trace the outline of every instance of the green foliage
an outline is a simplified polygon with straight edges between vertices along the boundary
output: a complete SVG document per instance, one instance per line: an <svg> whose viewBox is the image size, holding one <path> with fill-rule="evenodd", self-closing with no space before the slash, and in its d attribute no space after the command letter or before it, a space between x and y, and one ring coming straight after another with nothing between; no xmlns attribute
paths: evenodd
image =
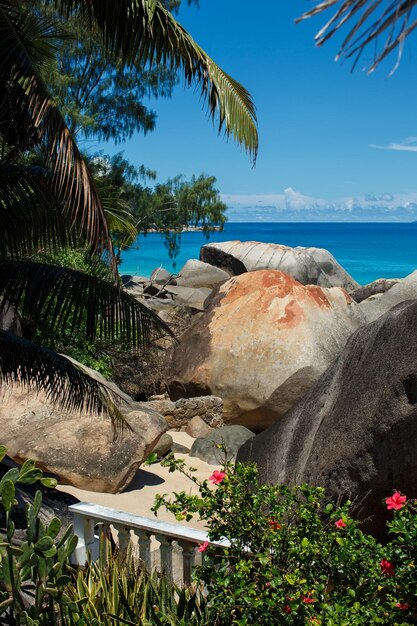
<svg viewBox="0 0 417 626"><path fill-rule="evenodd" d="M78 623L93 626L113 626L117 624L129 624L133 626L194 626L204 623L207 610L207 606L198 586L194 585L187 589L181 589L170 583L166 577L155 572L151 575L140 568L137 559L131 549L124 555L112 552L110 541L104 537L101 548L102 560L96 563L88 562L86 567L79 570L67 592L74 602L78 602L80 597L84 599L78 615Z"/></svg>
<svg viewBox="0 0 417 626"><path fill-rule="evenodd" d="M46 526L39 517L42 503L42 494L37 490L33 503L26 508L27 525L25 542L18 544L14 541L15 527L12 517L14 504L16 504L16 485L31 485L39 481L46 487L56 487L56 480L49 478L44 478L41 470L36 468L33 461L28 460L19 468L10 469L0 481L0 509L5 522L5 537L0 536L0 619L3 623L35 626L61 624L64 615L70 615L76 611L76 602L71 600L64 590L70 579L69 557L78 543L70 525L60 539L61 521L55 517ZM5 447L0 445L0 462L4 457L6 451Z"/></svg>
<svg viewBox="0 0 417 626"><path fill-rule="evenodd" d="M147 133L155 128L156 113L145 106L144 98L171 97L173 88L178 80L175 72L163 65L158 65L146 70L141 62L136 59L128 68L119 54L115 53L111 54L103 45L102 36L97 28L91 28L86 20L78 13L69 17L60 15L68 37L58 52L54 70L44 77L52 94L58 103L72 133L107 141L111 139L120 142L132 137L133 133L141 131ZM40 1L37 4L43 13L56 15L56 11Z"/></svg>
<svg viewBox="0 0 417 626"><path fill-rule="evenodd" d="M354 626L374 624L394 625L417 624L417 501L409 501L399 510L395 510L393 520L389 525L390 541L385 545L363 532L350 514L351 502L338 506L327 501L324 489L303 485L291 489L285 486L259 485L256 466L226 463L222 472L213 472L211 487L207 481L199 481L185 465L172 457L163 462L172 471L177 469L188 475L199 486L199 495L194 496L181 492L171 501L165 496L158 496L154 507L155 513L163 504L179 518L189 520L195 513L207 523L210 541L229 540L230 546L222 548L208 545L206 563L196 571L196 575L207 587L209 604L213 609L209 624L220 626L259 624L274 626L278 624L321 624L329 626Z"/></svg>
<svg viewBox="0 0 417 626"><path fill-rule="evenodd" d="M165 576L147 573L141 569L132 549L123 555L114 552L110 540L103 534L101 540L100 561L93 563L89 561L84 568L75 569L70 566L70 557L78 543L71 526L60 536L62 523L58 518L53 518L46 526L40 519L42 500L41 492L37 491L32 505L28 506L26 512L27 525L26 532L27 539L19 545L15 540L15 528L12 518L13 508L16 503L16 486L33 484L39 482L47 487L56 487L55 479L43 477L42 471L34 466L34 461L28 460L19 468L10 469L0 481L0 510L5 522L6 536L0 535L0 624L39 626L110 626L128 624L135 626L196 626L207 622L207 604L198 585L193 585L186 589L181 589L169 582ZM5 446L0 446L0 463L6 454Z"/></svg>
<svg viewBox="0 0 417 626"><path fill-rule="evenodd" d="M180 248L182 231L185 226L192 225L201 227L207 238L212 231L222 227L226 221L226 204L221 201L219 192L215 187L216 177L202 174L187 181L180 175L170 179L165 183L156 184L154 188L147 186L147 181L156 179L156 172L146 169L143 165L137 168L123 158L122 152L111 157L103 155L96 156L92 161L95 174L108 189L119 190L120 198L132 216L138 232L145 232L152 229L163 233L171 257L175 257ZM113 240L116 248L123 248L125 242L115 234Z"/></svg>
<svg viewBox="0 0 417 626"><path fill-rule="evenodd" d="M107 350L118 341L117 337L112 341L92 340L86 339L86 319L85 314L75 330L68 321L64 329L51 329L50 324L37 325L32 338L34 342L42 345L56 352L68 355L83 364L97 371L107 378L112 378L111 358ZM108 272L107 266L102 262L96 262L92 264L91 260L84 250L74 249L65 249L52 253L38 253L33 259L38 262L46 263L62 267L68 267L85 272L93 276L104 277Z"/></svg>

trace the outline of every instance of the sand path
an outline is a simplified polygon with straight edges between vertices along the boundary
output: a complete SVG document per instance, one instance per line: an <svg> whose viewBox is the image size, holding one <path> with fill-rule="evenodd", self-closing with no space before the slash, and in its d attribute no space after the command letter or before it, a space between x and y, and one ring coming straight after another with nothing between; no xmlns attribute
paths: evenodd
<svg viewBox="0 0 417 626"><path fill-rule="evenodd" d="M154 518L154 514L151 510L156 494L166 494L170 495L175 492L184 491L191 493L197 493L197 489L193 482L178 472L170 472L158 463L151 466L140 468L129 487L123 493L117 494L101 493L83 490L67 485L59 485L58 490L72 494L82 502L88 502L147 517ZM207 479L218 466L210 465L199 459L184 453L177 453L175 457L185 459L187 465L197 469L195 476L202 480ZM194 439L183 432L169 431L175 443L191 448ZM178 523L172 514L161 508L158 513L157 519ZM197 520L192 520L186 524L196 528L203 528L203 524Z"/></svg>

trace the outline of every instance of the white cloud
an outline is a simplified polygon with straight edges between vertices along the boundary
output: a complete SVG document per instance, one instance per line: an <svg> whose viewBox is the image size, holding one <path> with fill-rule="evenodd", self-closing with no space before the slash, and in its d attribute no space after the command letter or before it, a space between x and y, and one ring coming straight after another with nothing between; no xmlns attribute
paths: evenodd
<svg viewBox="0 0 417 626"><path fill-rule="evenodd" d="M332 200L308 196L290 187L281 193L275 194L242 195L222 194L222 199L228 206L227 214L230 221L261 221L265 222L294 221L401 221L405 222L417 220L417 193L403 194L382 193L374 194L369 193L362 196L350 196Z"/></svg>
<svg viewBox="0 0 417 626"><path fill-rule="evenodd" d="M370 144L368 147L376 149L390 150L394 151L398 151L417 152L417 137L412 136L405 139L399 143L392 143L388 145L384 145Z"/></svg>

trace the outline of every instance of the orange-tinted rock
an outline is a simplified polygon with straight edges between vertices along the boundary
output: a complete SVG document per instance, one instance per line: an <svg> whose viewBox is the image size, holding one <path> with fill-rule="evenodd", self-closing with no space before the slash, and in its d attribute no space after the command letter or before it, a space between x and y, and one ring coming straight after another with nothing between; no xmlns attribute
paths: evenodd
<svg viewBox="0 0 417 626"><path fill-rule="evenodd" d="M224 401L224 421L243 425L258 432L266 428L302 398L341 350L349 337L364 321L357 306L342 288L322 288L315 286L304 286L287 274L274 270L259 270L232 278L217 289L206 311L181 337L168 353L166 365L166 380L172 398L211 394L221 397Z"/></svg>

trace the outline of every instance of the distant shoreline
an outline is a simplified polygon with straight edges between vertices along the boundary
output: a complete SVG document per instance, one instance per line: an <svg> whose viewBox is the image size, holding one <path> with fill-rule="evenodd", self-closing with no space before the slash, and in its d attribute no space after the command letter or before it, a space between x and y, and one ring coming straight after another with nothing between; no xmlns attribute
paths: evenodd
<svg viewBox="0 0 417 626"><path fill-rule="evenodd" d="M183 226L181 231L174 229L168 229L168 232L179 232L183 233L188 232L203 232L204 230L203 226ZM142 232L149 233L157 233L162 234L167 231L160 230L155 228L151 228ZM222 226L218 225L211 227L211 232L221 232L223 228Z"/></svg>

